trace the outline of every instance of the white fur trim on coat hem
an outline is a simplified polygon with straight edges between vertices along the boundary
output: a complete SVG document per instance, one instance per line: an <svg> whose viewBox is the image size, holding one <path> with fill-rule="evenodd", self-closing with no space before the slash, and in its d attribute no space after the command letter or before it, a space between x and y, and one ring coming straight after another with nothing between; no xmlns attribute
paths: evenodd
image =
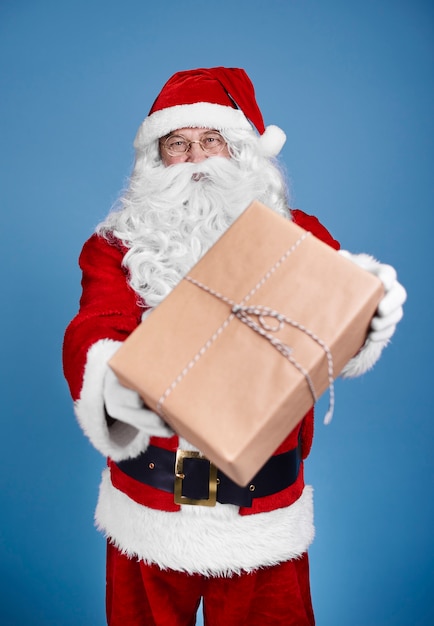
<svg viewBox="0 0 434 626"><path fill-rule="evenodd" d="M108 339L103 339L92 345L88 352L80 397L74 404L74 410L79 423L85 433L97 450L105 456L110 456L113 460L118 461L136 456L146 449L149 444L149 436L143 432L126 423L117 420L109 429L107 422L103 396L104 379L108 366L108 362L122 343Z"/></svg>
<svg viewBox="0 0 434 626"><path fill-rule="evenodd" d="M313 513L313 487L306 486L300 498L292 506L263 513L241 516L237 506L217 503L216 507L189 506L184 504L179 512L166 512L149 508L138 504L112 485L108 467L103 473L95 519L97 528L123 553L130 557L156 564L163 569L170 569L209 576L228 576L269 566L301 556L313 541L314 536Z"/></svg>

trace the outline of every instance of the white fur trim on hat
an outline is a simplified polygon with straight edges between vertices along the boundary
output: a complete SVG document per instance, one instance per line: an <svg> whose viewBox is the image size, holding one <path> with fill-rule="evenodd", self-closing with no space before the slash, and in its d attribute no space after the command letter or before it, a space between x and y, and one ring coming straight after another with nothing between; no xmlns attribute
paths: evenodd
<svg viewBox="0 0 434 626"><path fill-rule="evenodd" d="M301 556L313 541L314 536L313 513L313 489L307 485L300 498L291 506L274 510L270 512L241 516L237 506L219 503L214 507L190 506L184 505L179 512L166 512L139 505L113 486L110 479L110 472L108 468L104 470L95 517L97 527L125 554L165 568L211 576L225 576L272 565Z"/></svg>
<svg viewBox="0 0 434 626"><path fill-rule="evenodd" d="M103 339L92 345L88 352L80 397L74 404L74 410L79 423L83 430L97 450L105 456L109 456L117 461L136 456L146 449L149 444L149 436L130 425L119 421L114 422L112 426L108 427L103 397L104 378L108 368L108 361L122 344L119 342L107 339Z"/></svg>
<svg viewBox="0 0 434 626"><path fill-rule="evenodd" d="M229 128L238 128L251 129L252 127L241 110L227 106L205 102L178 105L156 111L147 117L142 123L137 133L134 143L134 148L139 149L179 128L199 127L221 130Z"/></svg>

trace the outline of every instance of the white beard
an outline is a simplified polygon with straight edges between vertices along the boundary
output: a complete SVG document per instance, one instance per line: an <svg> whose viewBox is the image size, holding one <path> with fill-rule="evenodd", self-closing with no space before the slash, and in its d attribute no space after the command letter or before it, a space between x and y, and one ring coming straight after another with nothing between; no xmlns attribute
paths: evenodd
<svg viewBox="0 0 434 626"><path fill-rule="evenodd" d="M129 282L147 306L153 308L160 303L254 199L267 203L266 184L256 172L242 170L238 164L232 160L218 157L205 160L198 164L184 163L167 167L160 165L151 169L146 175L132 181L131 187L124 200L124 207L120 212L111 215L102 227L109 228L129 249L124 259L124 264L129 271Z"/></svg>

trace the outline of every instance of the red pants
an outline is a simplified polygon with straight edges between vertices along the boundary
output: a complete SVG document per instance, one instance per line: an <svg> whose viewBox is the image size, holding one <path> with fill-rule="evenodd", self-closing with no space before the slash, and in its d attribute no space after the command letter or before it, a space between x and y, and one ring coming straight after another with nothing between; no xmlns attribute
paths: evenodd
<svg viewBox="0 0 434 626"><path fill-rule="evenodd" d="M206 626L313 626L315 622L312 608L309 583L309 569L307 552L299 559L283 563L273 567L264 568L248 574L236 575L229 578L208 578L198 574L191 575L171 570L161 570L156 566L129 559L109 543L107 554L107 620L109 626L194 626L196 622L196 612L203 597L204 622Z"/></svg>

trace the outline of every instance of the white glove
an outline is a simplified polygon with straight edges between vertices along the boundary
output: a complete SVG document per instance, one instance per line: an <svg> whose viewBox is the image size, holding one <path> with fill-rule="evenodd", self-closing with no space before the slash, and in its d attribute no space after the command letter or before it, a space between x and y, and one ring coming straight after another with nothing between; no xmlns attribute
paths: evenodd
<svg viewBox="0 0 434 626"><path fill-rule="evenodd" d="M108 367L104 380L103 395L106 409L110 417L129 424L138 429L145 432L150 436L165 437L171 437L174 433L170 428L157 414L150 410L146 409L142 399L137 392L122 385L113 371Z"/></svg>
<svg viewBox="0 0 434 626"><path fill-rule="evenodd" d="M346 251L342 250L338 253L379 278L383 282L385 293L379 304L375 315L371 321L370 331L367 338L371 341L376 342L383 342L387 343L394 333L398 322L403 318L403 305L407 297L406 291L402 285L397 281L397 275L395 270L392 266L385 264L381 264L369 255L363 254L354 255Z"/></svg>

